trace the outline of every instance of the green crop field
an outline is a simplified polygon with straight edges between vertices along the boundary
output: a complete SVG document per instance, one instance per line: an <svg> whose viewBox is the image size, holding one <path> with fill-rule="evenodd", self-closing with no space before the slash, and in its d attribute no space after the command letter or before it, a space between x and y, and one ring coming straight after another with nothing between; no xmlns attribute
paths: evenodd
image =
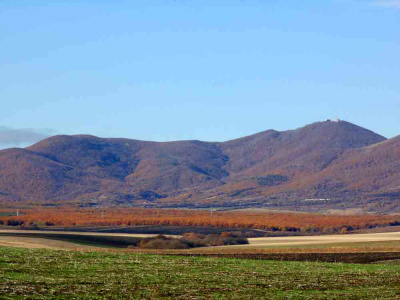
<svg viewBox="0 0 400 300"><path fill-rule="evenodd" d="M99 298L128 299L132 298L209 299L263 299L400 299L400 267L399 263L371 264L360 265L356 264L267 261L203 257L185 257L127 253L82 252L0 247L0 298L41 299L45 298L68 299L75 298L94 299Z"/></svg>

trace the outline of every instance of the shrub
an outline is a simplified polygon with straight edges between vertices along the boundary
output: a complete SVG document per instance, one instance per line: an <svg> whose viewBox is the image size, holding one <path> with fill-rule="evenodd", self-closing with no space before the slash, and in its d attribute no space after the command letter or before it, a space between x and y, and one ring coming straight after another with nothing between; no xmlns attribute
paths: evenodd
<svg viewBox="0 0 400 300"><path fill-rule="evenodd" d="M248 240L246 238L242 237L240 232L234 232L230 233L224 233L220 235L216 234L211 234L207 235L192 233L187 233L183 234L182 238L178 239L174 238L170 238L163 235L159 235L155 237L142 239L138 245L140 248L151 249L184 249L201 247L214 246L235 245L244 244L248 244Z"/></svg>
<svg viewBox="0 0 400 300"><path fill-rule="evenodd" d="M17 220L9 219L6 221L6 225L9 226L20 226L24 224L24 221L21 220Z"/></svg>
<svg viewBox="0 0 400 300"><path fill-rule="evenodd" d="M177 239L168 239L156 238L154 239L149 241L142 246L142 248L149 249L188 249L189 247L188 245L181 241ZM142 243L139 244L142 245Z"/></svg>
<svg viewBox="0 0 400 300"><path fill-rule="evenodd" d="M199 242L205 246L218 246L231 245L244 244L248 244L248 240L246 238L242 237L241 238L241 233L235 232L230 233L226 232L224 232L220 235L215 234L211 234L207 235Z"/></svg>

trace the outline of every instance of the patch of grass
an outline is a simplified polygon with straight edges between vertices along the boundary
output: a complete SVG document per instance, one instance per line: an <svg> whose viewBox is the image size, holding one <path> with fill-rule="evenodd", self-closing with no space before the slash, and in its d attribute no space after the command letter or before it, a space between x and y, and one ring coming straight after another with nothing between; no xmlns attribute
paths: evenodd
<svg viewBox="0 0 400 300"><path fill-rule="evenodd" d="M390 260L378 262L381 264L393 265L397 265L400 266L400 259L396 259L394 260Z"/></svg>
<svg viewBox="0 0 400 300"><path fill-rule="evenodd" d="M243 259L266 260L289 261L303 261L314 262L349 263L366 264L375 263L383 261L391 261L400 259L400 252L377 252L361 253L357 252L345 253L312 253L314 252L306 253L254 253L243 253L237 252L239 253L157 253L160 254L164 254L184 256L203 256L219 258L232 258Z"/></svg>
<svg viewBox="0 0 400 300"><path fill-rule="evenodd" d="M124 253L78 252L0 247L0 298L21 298L37 299L52 298L69 299L74 298L97 299L111 298L115 299L150 298L181 299L218 299L222 298L241 299L395 299L400 296L400 265L364 265L297 262L264 261L201 257L185 257Z"/></svg>

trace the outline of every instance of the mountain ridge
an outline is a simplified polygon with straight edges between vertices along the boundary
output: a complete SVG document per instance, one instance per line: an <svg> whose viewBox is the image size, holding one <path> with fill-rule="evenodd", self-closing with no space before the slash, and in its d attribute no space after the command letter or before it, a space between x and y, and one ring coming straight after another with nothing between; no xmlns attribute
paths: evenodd
<svg viewBox="0 0 400 300"><path fill-rule="evenodd" d="M350 156L361 156L362 151L375 147L379 148L371 152L386 161L381 165L400 173L400 169L389 167L398 160L396 154L384 159L379 149L390 147L390 140L369 130L345 121L326 121L313 123L297 129L285 131L268 130L244 137L223 142L206 142L195 140L164 142L156 142L117 138L101 138L90 135L67 135L53 136L24 149L15 148L0 151L0 200L6 201L35 202L41 201L62 203L68 201L88 202L109 205L119 204L160 206L171 205L234 205L249 202L261 205L271 202L272 198L280 197L278 203L300 200L305 194L314 195L324 194L319 187L325 180L339 182L337 186L326 184L326 195L341 196L339 184L343 189L350 188L352 197L359 199L360 193L382 192L387 187L395 185L388 180L379 180L379 186L356 190L353 183L342 178L336 173L343 172ZM351 175L361 181L362 177L358 174Z"/></svg>

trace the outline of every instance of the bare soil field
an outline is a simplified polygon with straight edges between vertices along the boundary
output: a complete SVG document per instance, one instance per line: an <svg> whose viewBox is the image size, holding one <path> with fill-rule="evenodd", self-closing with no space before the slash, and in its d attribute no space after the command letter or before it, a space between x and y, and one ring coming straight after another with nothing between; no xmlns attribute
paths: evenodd
<svg viewBox="0 0 400 300"><path fill-rule="evenodd" d="M274 246L290 246L309 245L313 245L347 243L381 242L394 241L400 241L400 232L387 232L383 233L354 234L332 235L308 236L277 237L255 238L249 238L249 245L244 245L236 246L234 247L249 248L256 248Z"/></svg>
<svg viewBox="0 0 400 300"><path fill-rule="evenodd" d="M0 246L10 247L29 248L29 249L38 248L58 250L68 250L81 251L86 250L91 251L97 249L96 247L78 244L76 243L57 240L48 239L44 238L35 238L16 236L0 236Z"/></svg>
<svg viewBox="0 0 400 300"><path fill-rule="evenodd" d="M83 243L85 247L94 246L100 247L109 246L123 247L129 245L134 239L155 236L154 234L137 234L115 233L95 233L47 231L23 230L0 230L0 245L7 246L24 246L37 248L41 245L46 248L52 248L56 249L63 248L76 248L76 246ZM329 245L345 245L373 243L375 245L391 242L395 243L400 241L400 232L385 232L381 233L350 234L338 235L304 236L279 237L249 238L249 245L242 245L215 247L210 248L224 250L233 249L250 250L270 248L293 248L316 246L322 246L329 247Z"/></svg>
<svg viewBox="0 0 400 300"><path fill-rule="evenodd" d="M302 236L277 237L249 238L249 245L222 246L225 248L248 248L252 249L269 247L319 245L355 243L366 243L391 242L400 241L400 232L385 232L381 233L348 234L338 235ZM135 234L117 233L71 232L49 231L27 230L0 230L0 245L4 245L6 240L8 244L11 239L16 239L17 236L21 242L24 239L30 239L30 243L34 244L33 238L46 240L65 239L70 243L76 240L84 239L88 241L112 241L116 243L121 243L121 246L128 245L131 239L155 236L155 234ZM43 244L43 240L38 240L38 244ZM174 237L179 237L175 235Z"/></svg>
<svg viewBox="0 0 400 300"><path fill-rule="evenodd" d="M336 235L256 238L249 238L250 245L243 245L211 247L182 250L158 250L128 249L127 245L134 239L151 236L153 235L136 234L104 233L58 232L19 230L0 230L0 247L4 246L24 248L40 248L60 250L85 251L110 251L163 254L183 256L200 256L245 259L295 261L341 262L348 263L370 263L400 260L400 232Z"/></svg>

